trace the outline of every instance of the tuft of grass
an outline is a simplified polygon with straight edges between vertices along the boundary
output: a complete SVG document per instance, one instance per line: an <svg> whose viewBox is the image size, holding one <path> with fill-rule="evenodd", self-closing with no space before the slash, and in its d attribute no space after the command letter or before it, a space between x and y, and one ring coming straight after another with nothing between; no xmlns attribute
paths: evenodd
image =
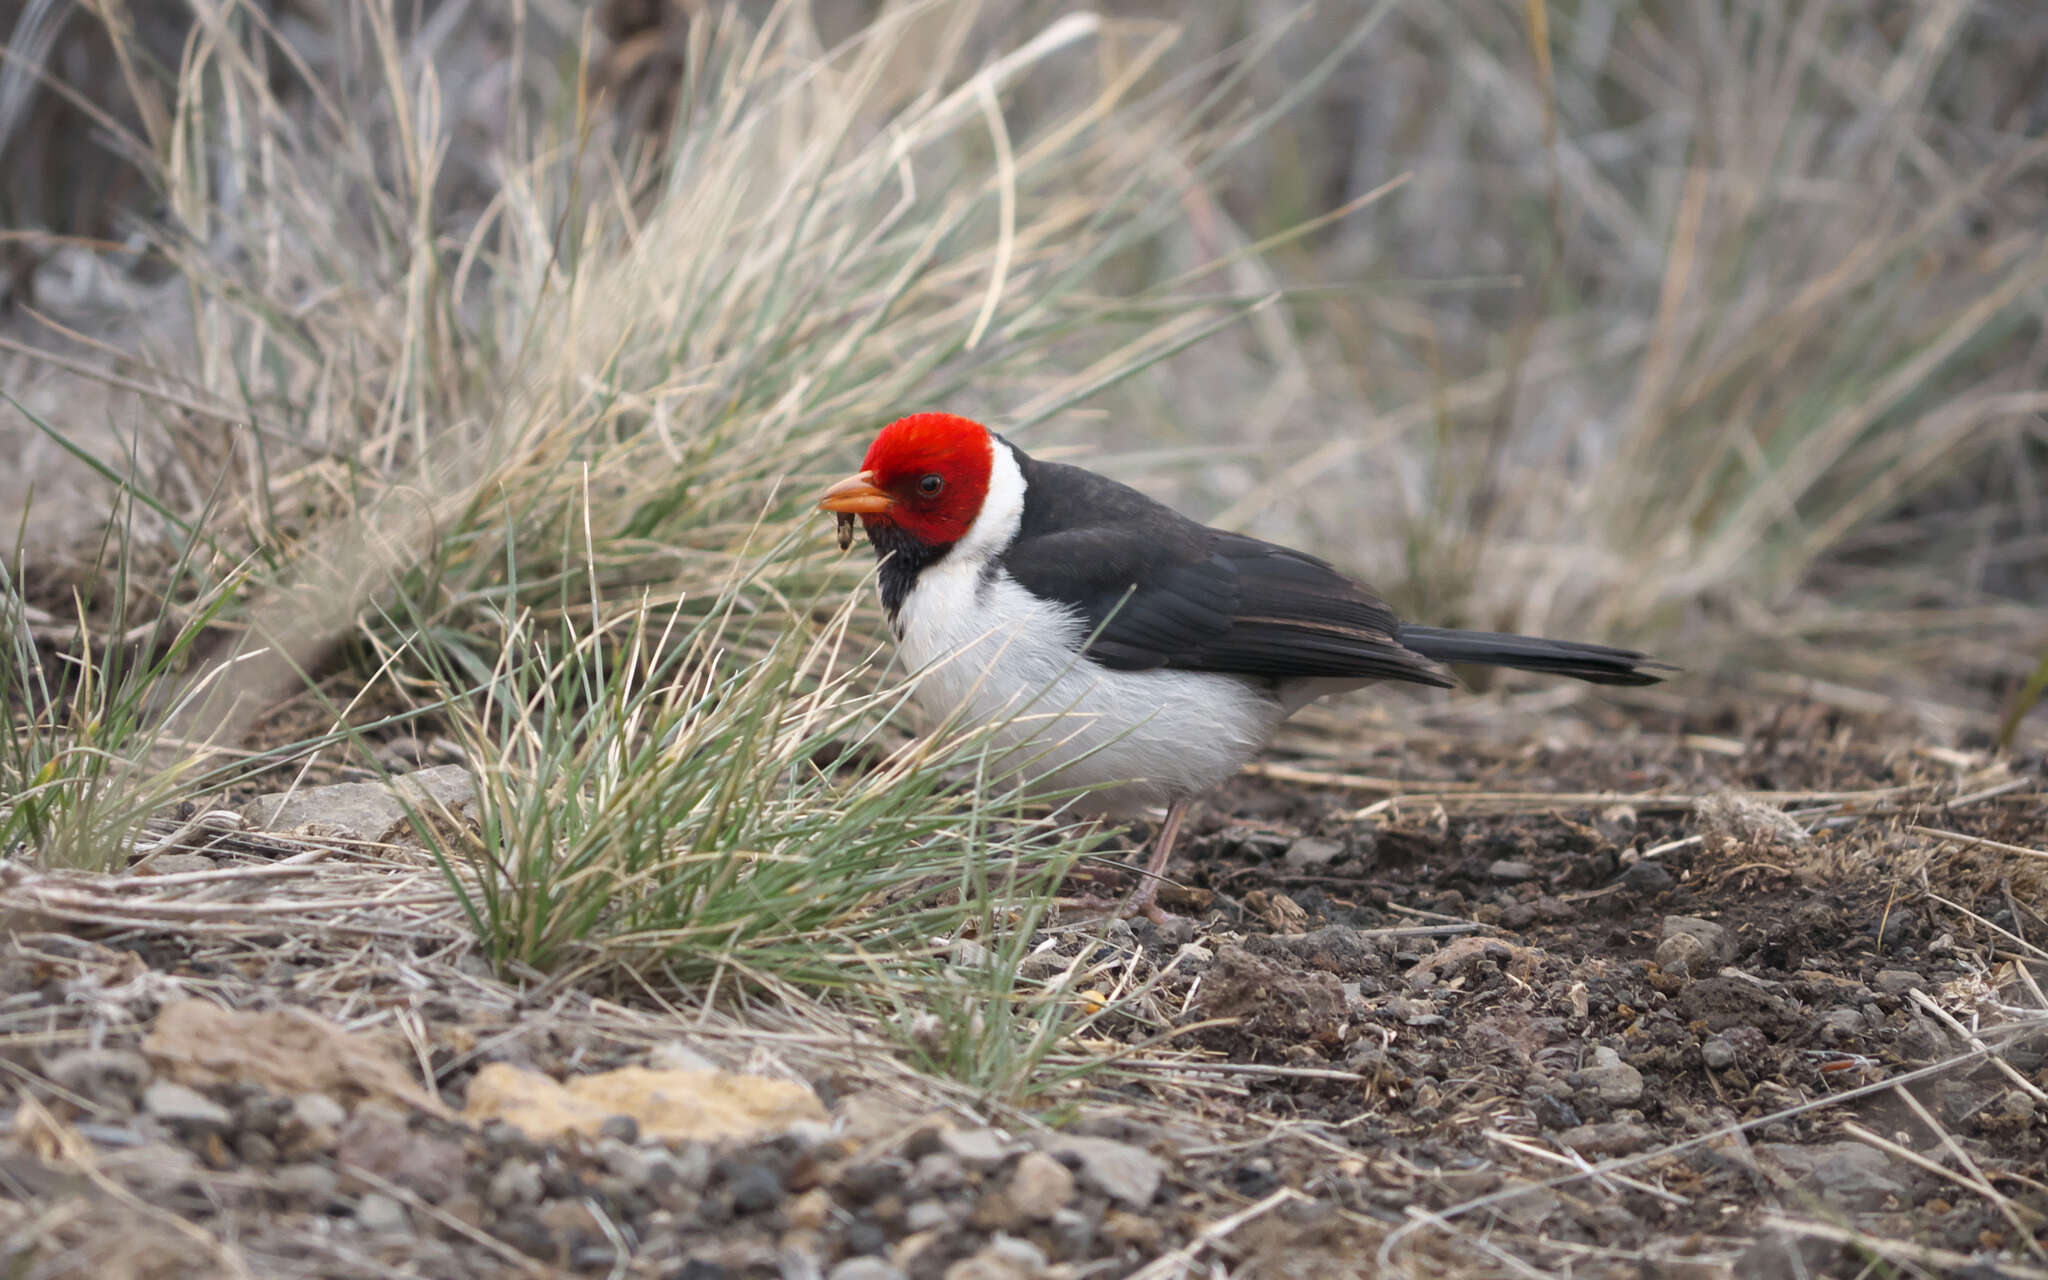
<svg viewBox="0 0 2048 1280"><path fill-rule="evenodd" d="M994 916L1045 901L1091 840L1077 829L1001 816L1013 787L986 756L986 729L902 743L884 732L906 689L859 687L865 663L847 660L850 599L816 635L741 612L745 583L734 582L703 615L642 602L607 616L601 630L546 636L530 611L504 620L505 647L487 681L465 693L453 668L439 697L453 708L457 732L480 782L476 831L454 832L421 816L415 825L448 874L492 962L532 970L655 969L690 984L731 973L830 988L868 981L880 956L888 978L928 967L932 940L994 930ZM767 572L786 545L757 562Z"/></svg>
<svg viewBox="0 0 2048 1280"><path fill-rule="evenodd" d="M91 587L74 592L68 620L29 602L20 585L34 567L18 542L11 561L0 561L0 704L8 715L0 741L0 857L24 854L39 867L106 871L121 864L146 820L191 791L205 770L198 759L166 737L158 700L230 599L221 590L185 601L189 562L182 560L144 587L132 554L134 504L128 503L126 526L110 522L94 557ZM138 601L160 592L161 601L178 600L182 608L139 618Z"/></svg>

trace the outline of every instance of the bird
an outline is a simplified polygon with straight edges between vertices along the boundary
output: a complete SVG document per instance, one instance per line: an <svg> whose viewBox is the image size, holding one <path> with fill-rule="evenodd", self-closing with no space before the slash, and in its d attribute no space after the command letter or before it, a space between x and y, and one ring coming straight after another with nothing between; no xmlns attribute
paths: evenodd
<svg viewBox="0 0 2048 1280"><path fill-rule="evenodd" d="M991 753L1019 782L1067 797L1077 812L1122 821L1166 808L1140 881L1114 914L1166 920L1156 897L1189 805L1257 755L1287 718L1317 698L1382 681L1453 687L1446 663L1506 667L1610 685L1651 685L1672 669L1636 650L1507 634L1405 624L1374 592L1316 556L1242 534L1208 527L1124 484L1077 466L1039 460L971 418L923 411L891 421L873 438L857 473L825 489L818 508L835 515L842 552L857 519L879 563L876 582L899 657L914 674L913 697L927 713L957 724L989 724Z"/></svg>

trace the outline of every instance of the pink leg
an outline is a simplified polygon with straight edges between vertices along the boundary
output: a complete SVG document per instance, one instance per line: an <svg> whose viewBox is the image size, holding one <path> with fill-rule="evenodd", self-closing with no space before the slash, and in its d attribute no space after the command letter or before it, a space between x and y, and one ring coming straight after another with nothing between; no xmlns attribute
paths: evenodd
<svg viewBox="0 0 2048 1280"><path fill-rule="evenodd" d="M1117 913L1120 918L1129 918L1141 914L1155 923L1163 923L1170 917L1155 901L1173 847L1190 801L1182 798L1171 805L1154 843L1153 853L1142 875L1141 882Z"/></svg>

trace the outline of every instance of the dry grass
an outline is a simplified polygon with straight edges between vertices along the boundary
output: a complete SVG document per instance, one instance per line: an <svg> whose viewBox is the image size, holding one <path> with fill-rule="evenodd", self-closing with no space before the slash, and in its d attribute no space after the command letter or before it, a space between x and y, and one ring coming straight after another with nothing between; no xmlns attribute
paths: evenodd
<svg viewBox="0 0 2048 1280"><path fill-rule="evenodd" d="M125 961L72 933L175 940L212 964L286 937L313 962L303 999L356 1012L356 982L459 992L505 1017L543 995L563 1035L644 1047L688 1014L699 1035L794 1075L841 1074L1025 1128L1092 1079L1133 1086L1116 1105L1163 1134L1201 1106L1295 1072L1370 1091L1369 1078L1335 1068L1223 1062L1180 1042L1163 975L1114 958L1019 982L1032 922L987 874L991 852L1055 871L1083 845L942 792L973 743L899 753L861 569L809 535L808 495L895 412L944 405L1014 428L1031 448L1080 448L1218 522L1309 545L1367 573L1428 619L1639 641L1768 695L1907 711L1940 782L1765 795L1806 823L1910 820L1901 839L1812 854L1815 875L1886 874L1964 928L1996 931L1959 887L1993 876L2031 902L2042 852L1948 829L1925 811L2037 798L2038 781L1952 749L1961 735L1991 741L2002 696L2021 752L2039 741L2023 687L2044 633L2040 305L2048 279L2038 95L2048 30L2025 4L1499 3L1204 7L1183 22L941 2L883 6L823 35L803 6L719 6L672 33L673 122L618 114L575 7L541 0L407 30L398 4L344 5L324 27L225 0L193 0L189 41L121 26L105 38L134 109L102 122L161 197L121 249L16 231L48 259L0 338L8 398L63 498L7 519L27 532L0 597L17 752L0 760L10 820L47 803L67 825L10 831L33 856L0 865L21 958L114 985ZM493 798L485 847L347 849L160 816L262 768L326 771L414 716L457 727ZM1694 1147L1744 1155L1750 1129L1906 1083L1896 1075L1598 1166L1501 1129L1502 1188L1400 1224L1346 1218L1391 1272L1515 1274L1636 1259L1517 1231L1498 1211L1526 1192L1589 1183L1668 1197L1659 1178ZM1576 693L1409 707L1395 723L1348 708L1303 716L1273 777L1362 792L1355 822L1612 805L1693 813L1708 793L1544 791L1358 772L1361 745L1534 724ZM856 831L934 860L893 864L817 921L732 914L756 950L673 945L704 917L676 868L787 867ZM1284 1231L1291 1190L1244 1203L1164 1251L1144 1275L1190 1275ZM889 916L884 953L848 945L845 923L884 891L952 873L946 910ZM146 1273L223 1250L114 1197L151 1224L114 1268ZM81 1044L130 1014L111 996L56 1026L0 1023L15 1050ZM885 767L865 779L807 771L820 727L877 743ZM57 870L194 847L229 864L150 879ZM2017 1224L2026 1208L1961 1159L1940 1174ZM2016 1003L2009 982L1983 1009L2005 1036L2038 1031L2044 1000ZM7 1226L91 1256L95 1243L55 1209ZM1642 724L1683 710L1685 687L1617 701ZM25 44L0 79L0 150L24 90ZM1864 1246L1906 1274L1955 1260L1879 1239ZM700 823L707 794L765 797L743 822ZM694 792L652 785L754 742ZM1695 732L1678 749L1739 760L1753 744ZM820 965L861 969L857 995L817 995ZM1137 1050L1097 1033L1118 1018L1158 1031ZM52 1122L51 1157L84 1169L92 1156ZM1335 1141L1307 1122L1270 1133L1274 1146ZM1707 1240L1685 1265L1729 1264L1739 1241ZM1995 1061L1998 1035L1928 1075ZM944 963L971 933L981 964Z"/></svg>

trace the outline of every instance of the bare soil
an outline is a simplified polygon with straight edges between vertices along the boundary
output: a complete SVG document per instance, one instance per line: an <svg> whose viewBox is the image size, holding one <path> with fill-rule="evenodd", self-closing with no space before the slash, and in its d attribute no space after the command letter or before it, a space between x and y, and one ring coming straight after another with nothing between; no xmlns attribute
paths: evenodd
<svg viewBox="0 0 2048 1280"><path fill-rule="evenodd" d="M0 1063L14 1092L11 1138L0 1149L0 1251L12 1274L840 1276L1494 1275L1675 1276L2043 1275L2048 1231L2048 950L2048 774L2039 756L2004 760L1820 705L1743 706L1649 732L1607 711L1563 716L1536 736L1495 739L1467 728L1298 737L1295 754L1244 776L1197 811L1163 900L1179 917L1165 925L1063 920L1044 932L1024 974L1119 1006L1054 1058L1112 1063L1013 1110L913 1072L901 1047L764 993L596 989L561 977L508 984L461 955L459 922L423 916L412 938L215 919L16 918L0 959ZM458 1116L478 1067L501 1060L563 1076L632 1063L679 1039L717 1065L805 1080L829 1107L833 1125L754 1142L662 1145L623 1131L551 1144ZM215 1083L184 1114L146 1093L157 1065L136 1049L167 1002L194 995L234 1008L310 1009L344 1027L392 1034L441 1111L342 1095L338 1125L303 1124L300 1099L258 1083ZM202 850L218 866L273 864L296 846L237 837ZM1162 1173L1156 1190L1111 1168L1122 1152ZM1088 870L1099 889L1128 885L1124 871Z"/></svg>

